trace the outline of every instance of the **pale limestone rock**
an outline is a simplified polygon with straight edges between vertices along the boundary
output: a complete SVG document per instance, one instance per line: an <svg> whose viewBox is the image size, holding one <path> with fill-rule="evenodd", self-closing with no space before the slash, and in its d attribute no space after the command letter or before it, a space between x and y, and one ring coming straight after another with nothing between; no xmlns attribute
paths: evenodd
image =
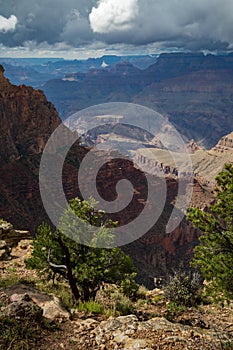
<svg viewBox="0 0 233 350"><path fill-rule="evenodd" d="M15 230L13 227L13 225L7 222L4 221L0 223L0 240L4 240L10 247L17 246L18 243L22 240L26 239L30 239L32 238L29 231Z"/></svg>
<svg viewBox="0 0 233 350"><path fill-rule="evenodd" d="M68 320L70 318L70 314L60 300L61 299L53 295L49 295L33 288L29 286L21 284L17 284L7 288L4 292L9 296L11 301L17 301L21 299L24 295L28 295L33 302L40 307L43 311L43 316L46 318L51 320L62 321Z"/></svg>

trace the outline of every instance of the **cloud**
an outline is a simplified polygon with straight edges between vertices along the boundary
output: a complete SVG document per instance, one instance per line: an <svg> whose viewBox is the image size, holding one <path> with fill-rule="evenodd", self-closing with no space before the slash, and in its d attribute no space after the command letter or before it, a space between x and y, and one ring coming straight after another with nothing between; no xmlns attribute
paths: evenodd
<svg viewBox="0 0 233 350"><path fill-rule="evenodd" d="M188 48L192 47L198 49L208 48L212 49L216 44L216 49L226 47L233 42L233 34L232 30L233 16L233 4L232 0L222 0L220 5L219 0L155 0L141 0L128 2L123 0L119 2L124 8L125 15L128 20L125 27L118 20L117 14L120 10L116 8L118 5L118 1L110 0L100 0L98 7L93 7L89 17L92 29L96 33L100 33L107 43L121 43L139 45L149 44L155 42L164 44L165 46L170 45L184 48Z"/></svg>
<svg viewBox="0 0 233 350"><path fill-rule="evenodd" d="M97 7L93 7L91 12L89 16L91 27L94 32L101 33L110 33L116 31L124 31L129 30L133 26L133 22L138 14L138 0L100 0Z"/></svg>
<svg viewBox="0 0 233 350"><path fill-rule="evenodd" d="M15 15L11 15L8 19L3 16L0 15L0 32L4 32L5 33L10 31L14 31L16 27L18 20L16 16Z"/></svg>
<svg viewBox="0 0 233 350"><path fill-rule="evenodd" d="M106 51L111 47L123 47L137 50L142 53L141 48L149 48L153 47L166 49L170 47L187 50L227 50L233 47L233 33L232 29L233 17L233 0L227 0L171 0L29 0L0 0L1 13L0 20L0 42L6 47L16 48L25 46L32 41L41 51L41 45L56 48L63 44L75 50L82 47L98 47L100 43L105 43Z"/></svg>
<svg viewBox="0 0 233 350"><path fill-rule="evenodd" d="M90 27L90 25L87 16L81 15L81 13L76 9L72 9L66 18L66 23L60 36L62 40L63 40L69 44L76 46L82 44L89 43L93 38L93 33Z"/></svg>
<svg viewBox="0 0 233 350"><path fill-rule="evenodd" d="M36 41L38 44L47 42L47 43L52 45L65 40L69 43L71 42L76 45L87 40L86 35L87 29L89 29L89 36L93 39L93 33L90 27L88 16L92 8L96 4L96 0L19 0L8 0L10 3L8 9L5 0L0 0L0 7L2 7L1 1L3 2L4 16L7 16L10 8L13 8L18 20L17 30L13 33L7 33L3 36L0 32L0 40L5 46L12 47L22 46L25 41ZM75 11L80 14L79 18L75 15ZM75 41L75 35L77 40Z"/></svg>

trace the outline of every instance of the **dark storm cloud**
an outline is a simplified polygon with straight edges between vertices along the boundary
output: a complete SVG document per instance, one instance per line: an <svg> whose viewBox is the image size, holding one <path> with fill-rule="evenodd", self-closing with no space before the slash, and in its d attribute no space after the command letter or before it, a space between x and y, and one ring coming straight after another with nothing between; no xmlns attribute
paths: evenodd
<svg viewBox="0 0 233 350"><path fill-rule="evenodd" d="M9 12L17 17L18 21L17 30L13 33L9 33L5 35L0 35L0 41L5 45L13 47L16 46L21 46L28 41L34 41L38 43L45 42L52 44L63 41L72 42L73 44L88 40L92 40L93 34L89 24L88 15L96 1L74 0L16 0L10 2L11 9L7 8L6 4L2 6L3 0L0 4L0 15L9 14ZM78 12L80 16L76 16Z"/></svg>
<svg viewBox="0 0 233 350"><path fill-rule="evenodd" d="M141 0L117 0L118 6L114 6L115 0L100 0L97 6L93 8L90 16L90 20L93 31L102 35L108 43L117 42L123 42L137 45L141 45L154 42L173 43L173 46L177 45L185 48L192 47L197 49L201 49L205 43L207 49L212 49L215 44L217 49L233 43L233 33L232 29L233 17L233 4L232 0ZM125 21L127 27L124 31L124 24L120 21L119 13L124 13Z"/></svg>
<svg viewBox="0 0 233 350"><path fill-rule="evenodd" d="M6 24L12 26L10 30L0 30L0 42L4 45L10 47L37 45L48 45L56 47L61 44L67 44L74 48L85 45L98 46L100 42L104 42L108 45L117 44L140 46L155 43L164 47L176 47L196 50L205 49L213 50L218 49L224 50L233 45L233 33L232 29L233 17L233 0L227 0L105 0L7 0L0 0L0 15L5 19L12 21ZM16 18L10 16L16 16L17 24L11 20Z"/></svg>

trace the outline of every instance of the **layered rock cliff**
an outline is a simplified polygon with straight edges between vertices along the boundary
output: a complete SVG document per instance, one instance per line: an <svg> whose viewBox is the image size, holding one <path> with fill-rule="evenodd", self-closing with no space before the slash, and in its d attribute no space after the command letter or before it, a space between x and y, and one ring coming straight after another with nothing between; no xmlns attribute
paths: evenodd
<svg viewBox="0 0 233 350"><path fill-rule="evenodd" d="M62 117L66 117L82 109L101 103L116 101L125 102L131 102L147 106L169 117L170 121L175 125L179 132L189 140L194 139L200 142L207 148L213 147L220 138L232 129L232 117L233 103L232 99L233 87L233 55L205 55L201 53L170 53L160 55L155 64L144 70L140 70L128 64L120 64L113 69L109 68L90 71L84 74L79 73L70 77L73 81L50 80L43 87L46 95L55 105Z"/></svg>
<svg viewBox="0 0 233 350"><path fill-rule="evenodd" d="M45 145L49 137L53 131L61 122L59 117L53 105L48 102L42 91L36 90L30 87L22 86L18 87L10 84L8 80L4 77L4 69L0 66L0 128L1 132L0 139L0 162L1 170L0 193L0 216L6 220L11 222L20 229L29 229L34 232L38 225L45 217L45 213L41 202L38 181L40 159Z"/></svg>
<svg viewBox="0 0 233 350"><path fill-rule="evenodd" d="M5 241L6 243L9 247L13 247L17 246L18 243L23 240L27 240L32 238L29 231L25 231L19 230L14 229L12 224L4 221L0 222L0 241Z"/></svg>
<svg viewBox="0 0 233 350"><path fill-rule="evenodd" d="M233 155L233 132L231 132L231 133L221 138L215 147L212 148L211 153L214 153L219 154L217 153L228 155Z"/></svg>
<svg viewBox="0 0 233 350"><path fill-rule="evenodd" d="M233 163L233 131L231 133L222 137L219 141L214 147L207 151L203 150L199 150L192 155L193 167L198 179L202 182L213 187L215 184L215 178L222 169L225 163Z"/></svg>
<svg viewBox="0 0 233 350"><path fill-rule="evenodd" d="M52 104L48 102L42 92L25 86L16 87L10 84L8 80L4 78L3 69L0 69L0 121L1 125L0 152L1 170L0 195L0 216L13 224L16 228L30 230L33 234L42 221L49 221L42 204L39 189L39 166L43 149L50 135L61 122L57 113ZM173 208L172 202L174 201L177 191L177 182L175 178L167 178L167 199L163 214L153 228L142 238L124 247L124 250L132 256L139 270L139 281L153 288L153 276L167 277L173 268L178 268L182 266L188 267L188 262L192 253L193 246L197 243L198 232L184 221L179 226L172 234L166 234L166 225ZM147 188L145 184L145 178L141 172L133 167L132 162L116 159L100 169L97 179L98 189L106 200L113 200L116 196L116 185L119 180L129 177L135 188L133 200L125 211L118 212L113 218L123 225L136 217L142 210L147 197ZM63 184L67 199L78 195L78 169L80 160L88 150L75 146L69 153L63 171ZM203 194L203 203L207 199L205 191L196 184L196 188ZM88 173L85 180L88 187ZM55 180L51 178L51 186Z"/></svg>

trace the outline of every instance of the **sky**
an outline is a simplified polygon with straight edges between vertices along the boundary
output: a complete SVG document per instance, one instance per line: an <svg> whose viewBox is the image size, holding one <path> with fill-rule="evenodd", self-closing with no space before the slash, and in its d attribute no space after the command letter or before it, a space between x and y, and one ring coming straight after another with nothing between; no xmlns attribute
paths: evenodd
<svg viewBox="0 0 233 350"><path fill-rule="evenodd" d="M168 51L204 51L208 52L223 51L233 51L233 0L85 0L0 0L0 57L57 57L78 58L97 57L106 54L150 54Z"/></svg>

